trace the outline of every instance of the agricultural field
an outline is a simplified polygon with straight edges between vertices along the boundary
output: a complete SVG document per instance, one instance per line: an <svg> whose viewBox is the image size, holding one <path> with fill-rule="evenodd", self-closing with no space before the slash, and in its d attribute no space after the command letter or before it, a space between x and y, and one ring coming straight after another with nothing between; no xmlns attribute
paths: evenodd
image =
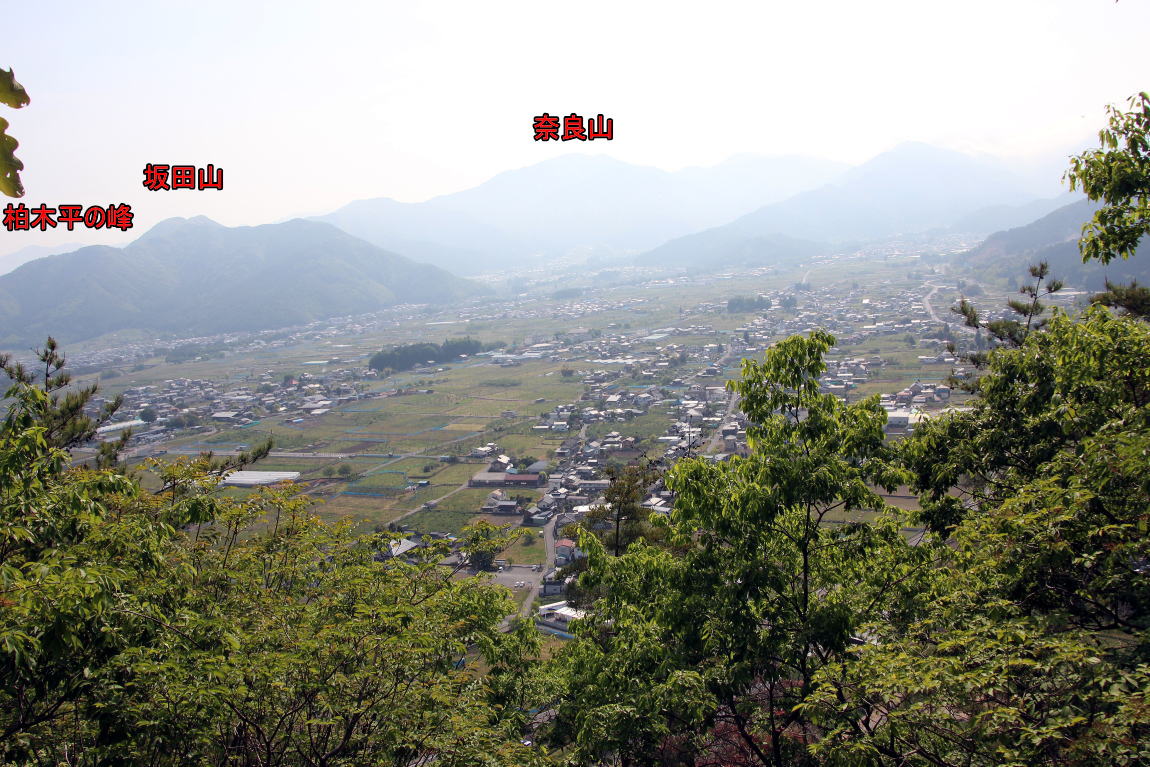
<svg viewBox="0 0 1150 767"><path fill-rule="evenodd" d="M486 520L496 525L507 524L506 517L502 520L498 517L482 515L459 511L423 510L405 517L402 521L403 526L416 532L425 534L437 532L458 536L465 526L472 525L481 520Z"/></svg>
<svg viewBox="0 0 1150 767"><path fill-rule="evenodd" d="M356 387L387 395L337 405L320 415L264 415L245 427L213 424L162 445L168 450L244 450L271 436L278 452L337 454L332 457L269 457L250 468L273 471L299 471L309 493L324 500L321 513L328 517L348 516L369 528L393 522L475 516L489 491L464 486L484 462L465 459L471 449L493 441L509 457L551 460L564 441L576 435L532 429L554 406L577 403L585 390L579 376L562 376L562 370L616 369L585 357L561 355L502 367L483 356L377 379L361 379ZM797 309L784 309L777 303L764 315L770 328L850 294L845 309L856 312L864 305L857 284L866 284L865 295L874 302L931 292L930 305L957 330L959 324L947 309L961 296L954 279L910 257L850 263L854 282L843 279L844 263L829 260L798 268L757 269L748 273L682 276L608 288L589 287L577 301L553 301L544 287L537 298L512 301L518 315L467 321L457 309L419 311L359 335L338 334L282 348L233 350L220 357L177 363L155 357L117 372L102 388L110 395L131 386L160 385L172 378L207 379L223 391L269 376L273 382L307 373L319 376L339 370L360 370L371 354L389 345L470 335L487 343L547 339L579 326L603 334L622 332L632 336L626 355L654 357L664 346L693 347L732 343L732 330L748 325L763 312L727 313L726 302L733 297L785 291L802 282L813 292L797 292ZM872 379L849 392L851 401L874 393L898 391L914 381L939 382L950 373L949 366L923 364L917 356L937 353L939 346L891 334L839 348L841 356L881 356L889 364L872 369ZM640 438L640 449L652 456L662 454L661 437L678 414L658 405L632 421L589 424L587 438L600 439L612 431ZM696 356L687 363L661 367L657 380L619 378L608 391L680 378L690 381L702 366ZM1005 289L983 285L979 305L1000 306ZM646 335L688 325L713 328L644 341ZM692 380L718 386L740 374L735 361L717 378ZM439 462L441 455L464 459L459 463ZM956 390L951 402L960 405L965 396ZM434 511L422 506L437 501Z"/></svg>
<svg viewBox="0 0 1150 767"><path fill-rule="evenodd" d="M399 517L404 512L397 508L390 499L342 494L329 499L322 499L312 508L320 517L330 521L349 518L354 521L357 532L370 532L386 529L387 525Z"/></svg>
<svg viewBox="0 0 1150 767"><path fill-rule="evenodd" d="M499 557L507 560L509 564L546 564L547 550L541 528L529 527L521 527L522 535L518 536L502 553Z"/></svg>

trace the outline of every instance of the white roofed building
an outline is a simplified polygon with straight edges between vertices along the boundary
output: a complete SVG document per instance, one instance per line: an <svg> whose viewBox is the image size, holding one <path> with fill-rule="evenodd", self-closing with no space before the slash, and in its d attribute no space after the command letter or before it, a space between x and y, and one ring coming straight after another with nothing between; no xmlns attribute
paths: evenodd
<svg viewBox="0 0 1150 767"><path fill-rule="evenodd" d="M229 474L221 483L225 486L250 487L277 484L275 483L294 481L300 477L300 472L250 471L236 471Z"/></svg>

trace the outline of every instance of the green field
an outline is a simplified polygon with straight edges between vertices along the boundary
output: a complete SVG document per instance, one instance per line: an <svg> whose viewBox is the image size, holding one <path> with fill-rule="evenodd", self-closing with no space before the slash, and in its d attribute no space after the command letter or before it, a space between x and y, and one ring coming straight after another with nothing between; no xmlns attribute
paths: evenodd
<svg viewBox="0 0 1150 767"><path fill-rule="evenodd" d="M503 551L501 557L507 560L509 564L545 564L547 553L546 544L539 528L525 527L522 535L516 538L514 542Z"/></svg>
<svg viewBox="0 0 1150 767"><path fill-rule="evenodd" d="M486 520L498 525L506 524L506 520L500 521L500 518L459 511L418 511L406 517L402 521L403 525L417 532L423 533L440 532L455 535L459 535L463 527L474 524L480 520Z"/></svg>

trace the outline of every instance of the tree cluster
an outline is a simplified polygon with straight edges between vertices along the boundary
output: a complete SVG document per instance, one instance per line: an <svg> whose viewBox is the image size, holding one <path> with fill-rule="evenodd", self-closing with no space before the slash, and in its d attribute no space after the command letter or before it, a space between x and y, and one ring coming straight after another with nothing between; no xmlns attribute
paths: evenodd
<svg viewBox="0 0 1150 767"><path fill-rule="evenodd" d="M53 395L61 380L54 348L41 353L50 376L39 386L17 365L0 431L0 765L347 765L372 764L519 765L536 759L523 743L522 659L534 652L536 639L529 628L501 633L501 621L514 608L505 592L437 564L448 554L447 543L431 542L401 559L388 556L392 535L354 535L349 524L324 524L292 487L264 489L241 501L216 493L219 477L256 456L216 461L208 455L150 467L158 475L149 492L131 471L72 467L66 448L84 439L96 423L70 406L83 394Z"/></svg>
<svg viewBox="0 0 1150 767"><path fill-rule="evenodd" d="M765 296L737 296L728 300L727 305L727 313L734 313L759 312L769 310L772 306L772 300Z"/></svg>
<svg viewBox="0 0 1150 767"><path fill-rule="evenodd" d="M425 343L408 344L382 350L371 357L368 367L377 371L390 370L396 372L404 371L423 365L457 360L462 357L476 354L488 349L499 348L499 344L486 345L475 339L467 338L447 339L443 344Z"/></svg>
<svg viewBox="0 0 1150 767"><path fill-rule="evenodd" d="M1145 470L1150 448L1150 327L1097 306L1077 321L1059 312L1018 346L992 353L973 409L928 420L913 436L893 446L883 438L884 414L874 398L847 405L817 390L831 338L821 332L780 342L759 362L745 361L743 379L733 384L750 419L751 455L716 464L702 459L680 461L666 476L678 499L658 538L632 538L621 551L608 526L579 536L588 557L579 587L589 611L561 662L568 692L557 705L549 736L587 764L936 765L1141 764L1150 758L1150 709L1143 698L1150 687L1150 492ZM905 512L888 505L877 490L904 484L921 493L921 512Z"/></svg>

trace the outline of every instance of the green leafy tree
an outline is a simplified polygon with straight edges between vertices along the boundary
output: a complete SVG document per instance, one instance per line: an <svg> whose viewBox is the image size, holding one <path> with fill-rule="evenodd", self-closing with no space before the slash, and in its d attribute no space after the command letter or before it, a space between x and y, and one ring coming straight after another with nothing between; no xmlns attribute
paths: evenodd
<svg viewBox="0 0 1150 767"><path fill-rule="evenodd" d="M1108 106L1109 126L1099 132L1100 148L1088 151L1074 158L1066 175L1072 189L1081 188L1091 200L1105 203L1083 228L1080 249L1084 263L1094 258L1104 264L1116 257L1127 258L1133 255L1142 239L1150 229L1150 94L1143 92L1129 99L1129 111L1123 112L1112 106ZM1116 285L1107 280L1106 291L1092 297L1092 302L1120 308L1135 317L1150 318L1150 291L1134 281L1129 285Z"/></svg>
<svg viewBox="0 0 1150 767"><path fill-rule="evenodd" d="M49 393L18 379L7 393L11 403L0 429L0 640L0 761L11 763L54 762L63 744L99 738L92 701L118 682L111 668L128 648L153 643L172 621L181 592L181 572L169 557L179 526L205 520L203 504L186 496L166 504L152 504L129 477L105 471L67 470L68 454L47 438L57 416Z"/></svg>
<svg viewBox="0 0 1150 767"><path fill-rule="evenodd" d="M611 482L604 494L602 503L595 505L585 517L583 528L598 536L614 556L618 556L632 543L638 540L657 541L662 539L664 531L663 527L650 524L650 510L642 505L648 487L655 483L660 475L658 469L650 464L633 463L620 467L608 467L606 472Z"/></svg>
<svg viewBox="0 0 1150 767"><path fill-rule="evenodd" d="M1089 199L1105 203L1084 227L1080 247L1084 262L1094 259L1106 264L1116 257L1128 258L1134 254L1142 237L1150 231L1150 94L1143 92L1129 98L1127 112L1108 105L1108 126L1099 132L1100 148L1088 151L1071 159L1071 165L1065 176L1072 190L1080 188Z"/></svg>
<svg viewBox="0 0 1150 767"><path fill-rule="evenodd" d="M772 306L772 302L770 298L763 296L737 296L728 300L727 305L727 313L759 312L769 310Z"/></svg>
<svg viewBox="0 0 1150 767"><path fill-rule="evenodd" d="M863 622L885 615L896 621L917 598L915 574L928 567L932 547L911 547L901 535L896 518L880 513L873 524L827 524L863 508L891 512L872 486L897 484L901 478L882 433L885 416L874 397L848 406L819 391L818 381L832 337L819 330L808 338L792 337L771 348L762 362L744 359L742 380L731 383L753 425L748 429L751 455L719 463L698 459L680 461L667 475L667 485L678 495L665 531L672 548L638 542L616 557L593 535L582 533L579 546L588 552L588 567L579 584L600 594L579 626L564 659L570 693L557 708L553 738L571 745L585 762L628 764L804 764L807 740L818 736L799 706L814 690L817 670L846 653Z"/></svg>
<svg viewBox="0 0 1150 767"><path fill-rule="evenodd" d="M198 425L198 419L195 415L189 414L183 414L170 417L167 422L167 425L173 428L188 428Z"/></svg>
<svg viewBox="0 0 1150 767"><path fill-rule="evenodd" d="M147 407L140 411L139 418L147 423L151 423L155 422L158 416L155 408Z"/></svg>
<svg viewBox="0 0 1150 767"><path fill-rule="evenodd" d="M68 467L67 453L46 440L53 404L45 390L18 380L8 392L10 404L0 435L0 763L11 764L285 765L414 764L479 765L532 764L538 757L520 742L528 718L524 701L530 676L523 660L537 649L537 636L526 623L507 635L499 630L504 616L515 608L503 591L439 565L449 546L431 542L402 559L376 556L390 547L391 535L354 536L349 525L324 525L292 487L264 489L241 502L217 494L218 465L208 456L152 466L159 473L158 492L146 492L135 478L123 474Z"/></svg>
<svg viewBox="0 0 1150 767"><path fill-rule="evenodd" d="M1150 559L1150 485L1145 476L1150 448L1150 328L1095 306L1078 322L1056 312L1044 333L1030 334L1019 349L1000 349L993 355L972 411L929 420L903 445L918 488L924 490L922 519L951 543L936 550L940 561L923 585L922 611L909 622L876 621L864 629L872 641L820 671L820 688L804 708L827 731L815 749L826 759L870 764L979 765L1144 764L1150 757L1150 711L1145 698L1150 685L1150 585L1146 564Z"/></svg>
<svg viewBox="0 0 1150 767"><path fill-rule="evenodd" d="M466 559L472 568L478 571L490 570L495 560L511 541L507 533L509 526L496 526L482 519L480 522L464 529L462 538L463 542L462 550Z"/></svg>
<svg viewBox="0 0 1150 767"><path fill-rule="evenodd" d="M430 542L404 557L378 561L373 552L387 549L392 536L355 537L348 526L324 526L300 500L272 491L257 502L271 513L266 534L251 535L253 503L226 509L216 527L220 537L188 552L188 562L204 583L193 605L201 615L222 614L228 635L224 643L207 643L189 632L170 638L170 646L146 649L132 659L136 687L145 694L127 696L115 709L135 731L132 744L150 759L178 741L187 756L210 763L232 762L259 764L417 764L432 757L447 764L515 764L532 759L519 740L520 714L516 707L501 705L468 659L497 664L515 662L506 645L523 645L525 635L506 636L498 630L503 617L514 609L504 592L475 579L456 580L454 571L437 564L448 552L447 542Z"/></svg>
<svg viewBox="0 0 1150 767"><path fill-rule="evenodd" d="M404 371L424 364L456 360L461 357L481 352L486 348L496 348L497 345L484 346L480 341L469 338L447 339L442 345L424 342L393 347L379 351L370 358L368 366L377 371Z"/></svg>
<svg viewBox="0 0 1150 767"><path fill-rule="evenodd" d="M942 534L973 509L996 506L1034 478L1037 471L1059 451L1079 445L1119 413L1134 412L1147 405L1146 373L1148 361L1141 340L1143 333L1135 323L1119 321L1101 307L1092 309L1078 325L1062 314L1056 314L1045 333L1031 334L1019 350L998 349L990 358L990 369L977 382L978 397L967 412L946 414L927 420L905 444L904 459L913 474L913 487L920 492L923 522Z"/></svg>

